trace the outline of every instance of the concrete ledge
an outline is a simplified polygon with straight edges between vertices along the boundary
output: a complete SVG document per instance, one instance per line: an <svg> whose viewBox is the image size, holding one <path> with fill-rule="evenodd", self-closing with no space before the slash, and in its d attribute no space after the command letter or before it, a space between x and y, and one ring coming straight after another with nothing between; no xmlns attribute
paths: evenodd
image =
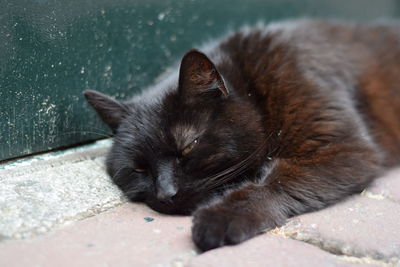
<svg viewBox="0 0 400 267"><path fill-rule="evenodd" d="M93 144L59 152L55 152L15 161L0 165L0 212L1 216L0 223L0 239L19 238L25 238L47 232L57 226L91 216L123 203L124 200L119 191L110 181L104 170L103 162L105 153L111 145L111 140L103 140Z"/></svg>

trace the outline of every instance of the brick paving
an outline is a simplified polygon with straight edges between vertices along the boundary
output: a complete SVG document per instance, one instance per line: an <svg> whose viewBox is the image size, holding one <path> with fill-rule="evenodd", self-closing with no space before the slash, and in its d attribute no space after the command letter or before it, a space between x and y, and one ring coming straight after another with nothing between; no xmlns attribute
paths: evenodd
<svg viewBox="0 0 400 267"><path fill-rule="evenodd" d="M298 241L287 238L280 237L269 234L265 234L240 245L228 247L207 252L202 255L193 258L188 262L187 266L195 267L214 266L224 267L239 266L250 266L254 267L263 266L350 266L370 265L360 261L351 261L344 258L333 255L314 246ZM375 262L371 261L372 267Z"/></svg>
<svg viewBox="0 0 400 267"><path fill-rule="evenodd" d="M317 246L325 250L335 254L369 258L392 264L399 263L400 255L400 205L386 199L378 200L362 196L356 196L348 200L321 211L300 216L291 220L282 228L280 232L294 239L303 241Z"/></svg>
<svg viewBox="0 0 400 267"><path fill-rule="evenodd" d="M16 240L0 243L0 266L29 266L33 265L40 266L150 266L160 264L170 264L182 262L196 253L190 238L190 217L165 216L157 213L142 205L128 203L103 213L50 233L27 240Z"/></svg>
<svg viewBox="0 0 400 267"><path fill-rule="evenodd" d="M398 202L400 203L400 173L399 175L400 170L399 169L395 169L390 171L385 175L383 179L376 179L374 183L370 188L366 190L367 193L370 192L373 194L375 194L378 199L381 198L387 198L393 201Z"/></svg>

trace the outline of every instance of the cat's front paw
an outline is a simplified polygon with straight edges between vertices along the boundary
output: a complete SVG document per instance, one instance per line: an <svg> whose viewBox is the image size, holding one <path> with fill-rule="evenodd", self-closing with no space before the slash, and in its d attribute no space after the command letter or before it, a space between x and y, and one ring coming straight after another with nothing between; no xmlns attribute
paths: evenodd
<svg viewBox="0 0 400 267"><path fill-rule="evenodd" d="M260 232L258 225L249 215L243 214L237 211L226 210L211 208L205 208L199 210L194 213L192 232L192 237L194 242L198 248L204 251L219 247L226 245L232 245L240 243L256 235Z"/></svg>

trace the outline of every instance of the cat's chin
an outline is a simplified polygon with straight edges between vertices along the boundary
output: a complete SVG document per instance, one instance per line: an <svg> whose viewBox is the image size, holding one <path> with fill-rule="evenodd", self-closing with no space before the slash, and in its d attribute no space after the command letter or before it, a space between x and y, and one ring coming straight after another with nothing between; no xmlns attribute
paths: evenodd
<svg viewBox="0 0 400 267"><path fill-rule="evenodd" d="M163 203L157 200L153 199L146 199L145 203L152 209L160 213L172 215L191 215L192 213L196 208L196 206L193 206L181 205L177 203Z"/></svg>

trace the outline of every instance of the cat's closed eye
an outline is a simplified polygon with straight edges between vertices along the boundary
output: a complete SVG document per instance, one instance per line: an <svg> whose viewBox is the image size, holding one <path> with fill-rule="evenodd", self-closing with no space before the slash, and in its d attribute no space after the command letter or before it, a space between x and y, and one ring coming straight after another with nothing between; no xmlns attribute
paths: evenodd
<svg viewBox="0 0 400 267"><path fill-rule="evenodd" d="M187 146L183 149L181 153L183 155L181 156L185 156L187 155L192 151L196 144L198 144L198 139L196 139L193 141Z"/></svg>
<svg viewBox="0 0 400 267"><path fill-rule="evenodd" d="M148 170L141 168L135 168L134 171L138 173L144 173Z"/></svg>

